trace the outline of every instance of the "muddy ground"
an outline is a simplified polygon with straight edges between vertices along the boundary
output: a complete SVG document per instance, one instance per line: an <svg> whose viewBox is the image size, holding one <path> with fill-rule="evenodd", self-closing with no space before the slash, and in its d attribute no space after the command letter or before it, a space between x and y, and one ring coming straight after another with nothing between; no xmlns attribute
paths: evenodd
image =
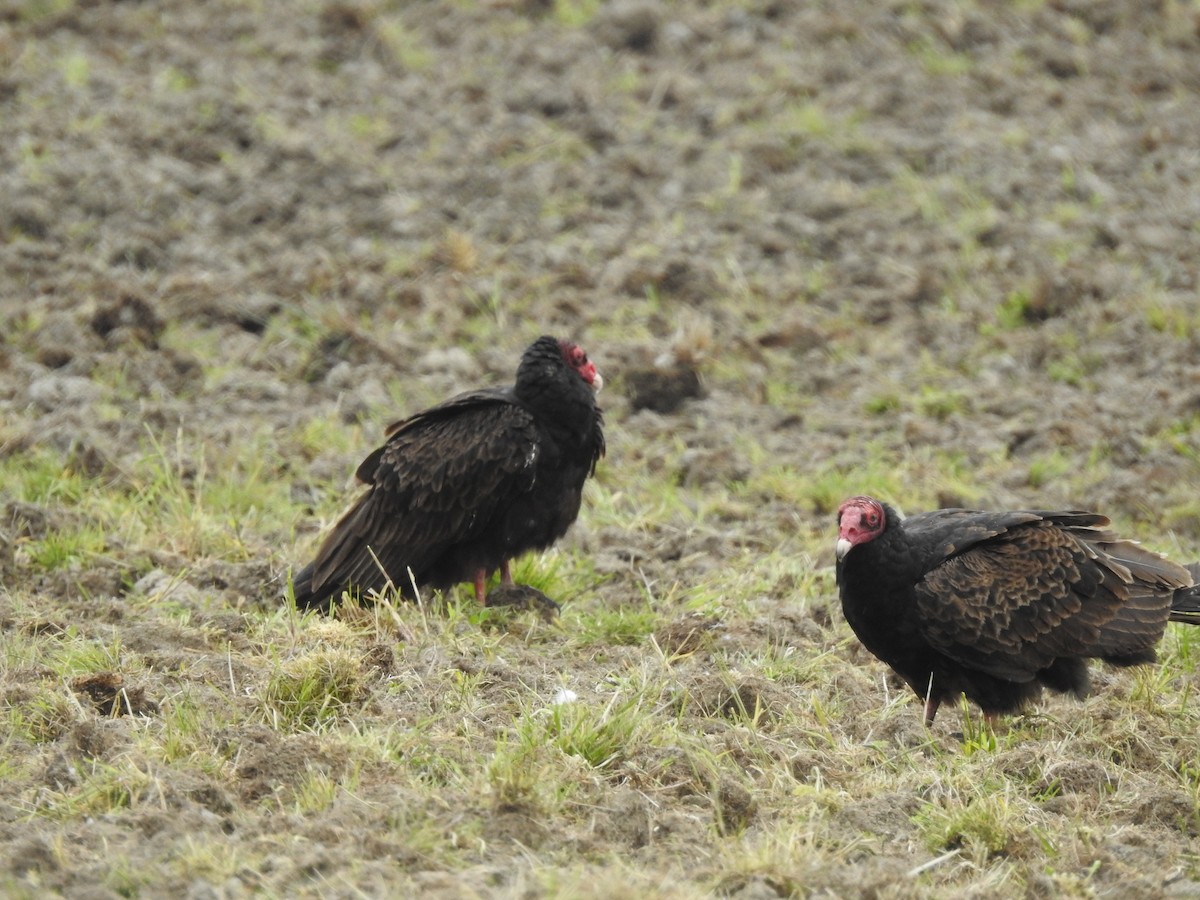
<svg viewBox="0 0 1200 900"><path fill-rule="evenodd" d="M129 477L159 444L184 468L218 465L229 447L255 446L291 506L230 527L237 540L163 532L49 572L20 547L86 512L86 500L7 497L0 619L10 632L97 620L156 673L177 671L183 657L213 685L254 678L230 662L250 618L274 607L289 567L302 561L340 503L350 474L390 420L466 387L509 380L518 352L540 332L575 336L604 373L611 450L600 474L604 511L584 515L563 550L605 577L580 602L637 606L645 584L677 583L679 594L747 554L794 550L796 572L771 577L758 620L731 618L737 642L805 641L853 661L864 722L878 706L882 672L847 640L831 588L831 510L842 496L872 489L911 509L942 504L1098 507L1163 551L1200 557L1200 9L1186 0L843 2L300 2L8 2L0 3L0 454L13 472L36 458L108 483ZM436 865L299 816L256 812L287 768L339 770L316 736L282 738L266 726L222 739L239 747L239 784L159 784L159 800L90 821L38 814L37 791L65 791L61 759L109 758L124 746L107 709L80 709L72 726L38 743L10 736L3 752L25 774L0 825L11 891L216 896L249 891L379 894L403 876L431 891L605 893L591 878L564 885L511 875L539 848L600 862L625 853L672 884L685 878L633 830L646 794L618 785L611 816L584 836L494 816L489 850L459 866ZM182 833L237 829L280 847L254 879L115 878L97 845L116 846L130 867L150 866ZM1145 812L1113 824L1137 838L1100 852L1111 875L1078 873L1080 892L1114 890L1135 875L1149 897L1199 877L1187 827L1155 826ZM814 886L848 896L867 884L903 895L903 873L930 857L907 838L912 799L858 807L855 826L896 839L842 876L815 869ZM124 605L181 572L205 620L175 625ZM757 897L807 890L802 880L708 878L702 851L693 888ZM17 707L48 661L5 660L5 702ZM652 623L660 640L691 651L688 610L681 600ZM611 497L647 497L646 476L670 485L681 505L633 511ZM754 784L719 795L741 827L756 828ZM140 716L155 717L174 688L146 674ZM915 708L907 709L891 740L919 740ZM688 683L720 713L701 661ZM687 804L655 813L690 835ZM383 668L438 667L397 650ZM64 861L73 841L90 848L76 867ZM768 679L755 695L790 702Z"/></svg>

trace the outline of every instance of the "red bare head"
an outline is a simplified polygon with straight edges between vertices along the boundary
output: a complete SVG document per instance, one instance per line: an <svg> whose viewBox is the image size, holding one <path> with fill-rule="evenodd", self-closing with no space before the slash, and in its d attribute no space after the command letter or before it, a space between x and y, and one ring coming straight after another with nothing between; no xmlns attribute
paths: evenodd
<svg viewBox="0 0 1200 900"><path fill-rule="evenodd" d="M887 524L886 514L883 505L875 499L864 496L858 496L843 501L838 510L838 538L836 548L837 559L843 558L853 546L871 541L882 534Z"/></svg>
<svg viewBox="0 0 1200 900"><path fill-rule="evenodd" d="M559 345L563 358L595 392L599 392L603 385L603 379L583 349L576 344L566 340L560 340Z"/></svg>

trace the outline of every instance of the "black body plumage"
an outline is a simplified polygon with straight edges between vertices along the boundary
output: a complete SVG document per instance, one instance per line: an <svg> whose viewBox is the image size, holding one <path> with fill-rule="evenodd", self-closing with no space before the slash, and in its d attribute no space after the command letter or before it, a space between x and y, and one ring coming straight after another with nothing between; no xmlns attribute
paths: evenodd
<svg viewBox="0 0 1200 900"><path fill-rule="evenodd" d="M891 667L926 703L926 720L931 723L939 705L964 694L987 714L1015 712L1046 689L1083 696L1089 689L1087 658L1097 658L1119 667L1152 662L1168 621L1199 622L1200 589L1195 586L1196 567L1184 568L1106 530L1110 520L1090 512L937 510L902 519L892 507L867 498L852 498L840 510L837 579L845 618L866 648Z"/></svg>
<svg viewBox="0 0 1200 900"><path fill-rule="evenodd" d="M605 451L601 413L593 396L601 380L578 346L542 336L523 353L514 386L466 392L389 427L386 442L363 461L356 474L368 489L334 527L310 564L294 575L293 586L297 607L317 607L339 599L344 591L381 591L390 584L411 598L419 587L445 589L459 582L476 581L499 568L507 575L509 560L528 551L546 548L563 535L578 516L584 483Z"/></svg>

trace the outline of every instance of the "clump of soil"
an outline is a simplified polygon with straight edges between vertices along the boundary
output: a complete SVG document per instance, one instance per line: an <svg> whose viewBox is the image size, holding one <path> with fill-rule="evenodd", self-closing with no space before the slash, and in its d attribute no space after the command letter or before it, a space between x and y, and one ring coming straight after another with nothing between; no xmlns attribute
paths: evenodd
<svg viewBox="0 0 1200 900"><path fill-rule="evenodd" d="M127 685L123 676L117 673L106 672L80 676L71 681L71 687L74 692L89 701L100 716L113 717L125 715L150 715L159 711L157 702L147 697L144 688Z"/></svg>

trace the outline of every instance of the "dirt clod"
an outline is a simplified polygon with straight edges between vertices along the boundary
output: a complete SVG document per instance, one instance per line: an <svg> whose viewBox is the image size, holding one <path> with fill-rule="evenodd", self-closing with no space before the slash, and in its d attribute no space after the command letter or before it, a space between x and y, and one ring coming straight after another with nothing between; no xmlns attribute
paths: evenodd
<svg viewBox="0 0 1200 900"><path fill-rule="evenodd" d="M127 685L123 676L118 673L107 672L80 676L71 681L72 690L77 694L88 699L101 716L114 717L125 715L152 715L158 711L158 704L147 697L144 688Z"/></svg>

